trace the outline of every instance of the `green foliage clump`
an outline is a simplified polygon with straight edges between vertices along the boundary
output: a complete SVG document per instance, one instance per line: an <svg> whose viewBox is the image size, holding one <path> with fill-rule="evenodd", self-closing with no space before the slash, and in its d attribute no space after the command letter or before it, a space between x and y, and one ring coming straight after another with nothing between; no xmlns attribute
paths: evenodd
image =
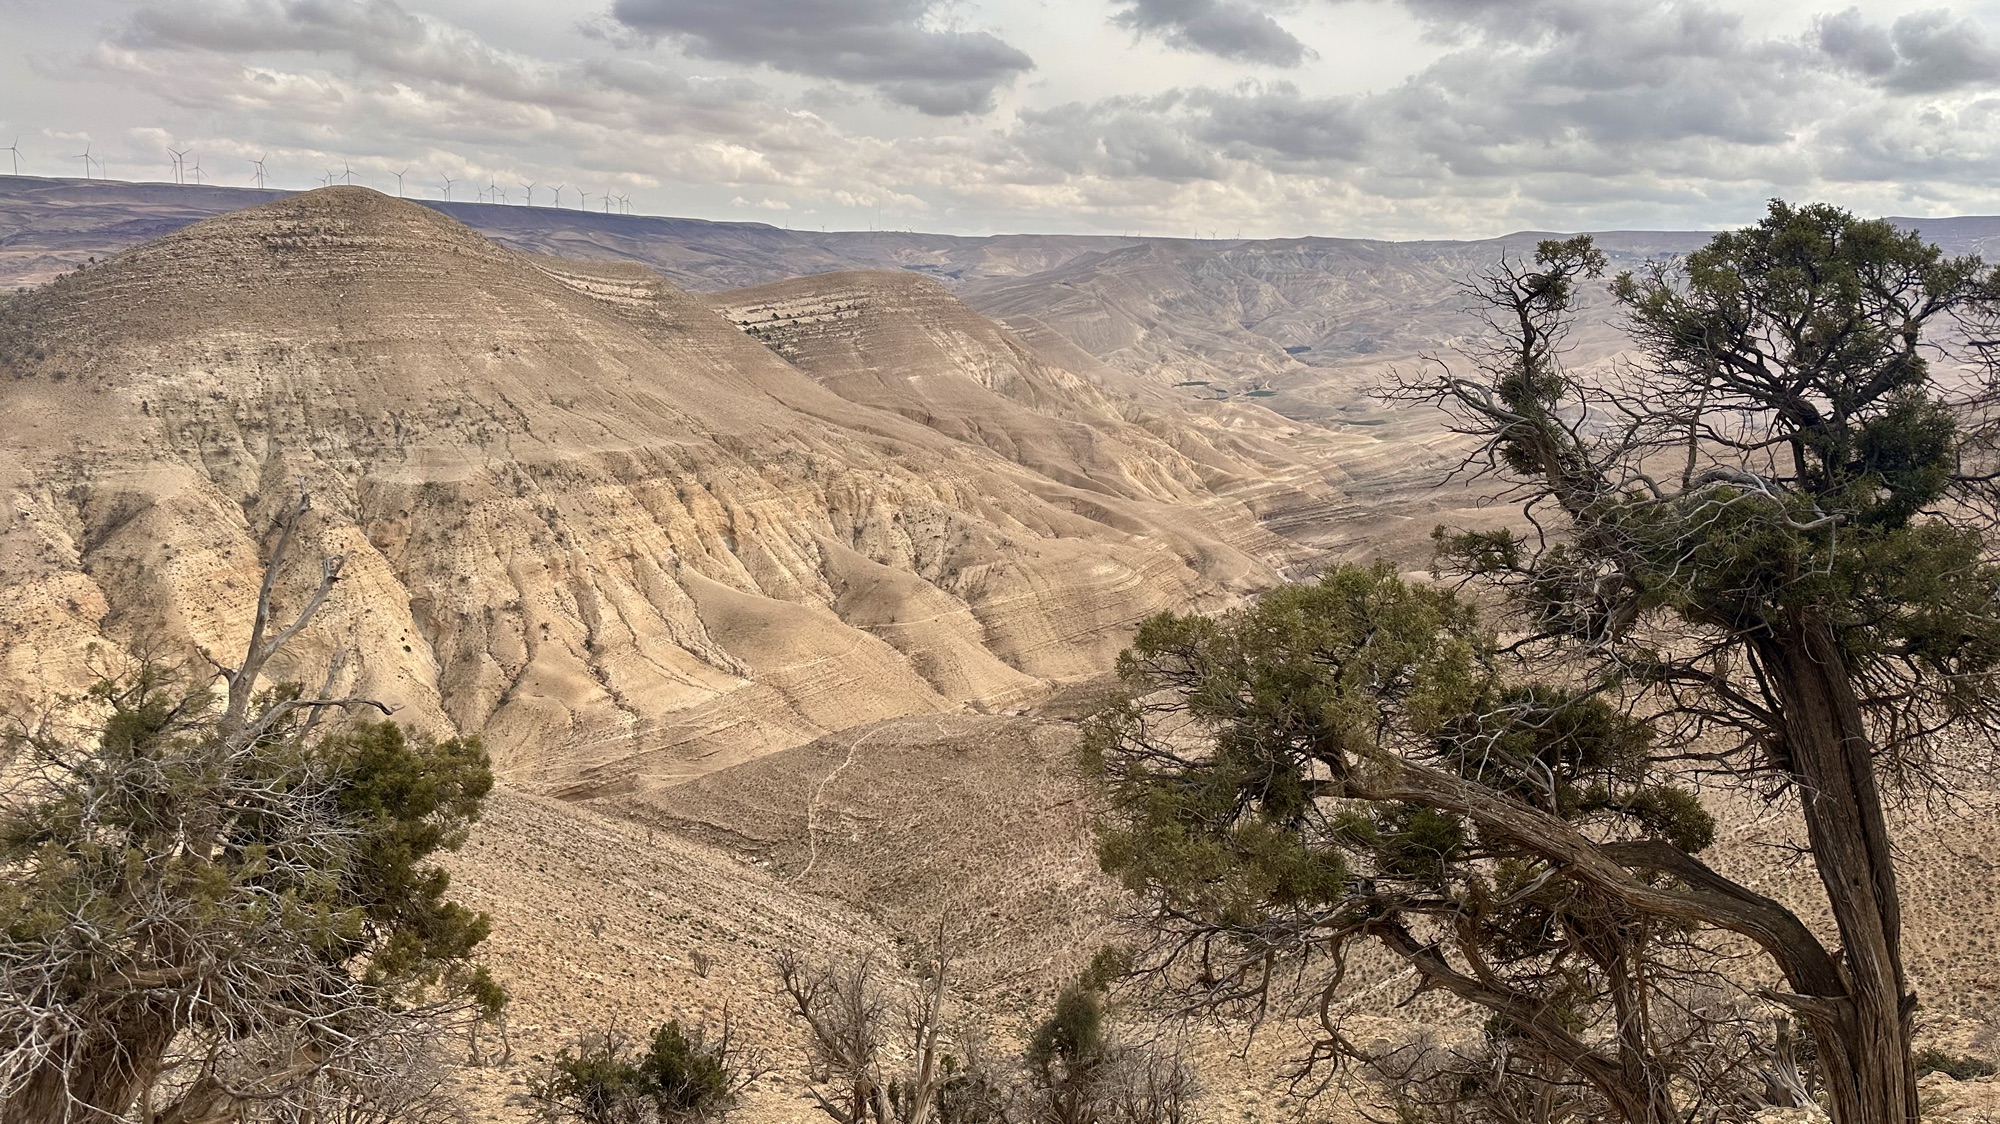
<svg viewBox="0 0 2000 1124"><path fill-rule="evenodd" d="M491 931L489 917L446 899L449 874L425 861L439 851L455 851L464 844L494 784L486 754L476 737L446 740L412 739L400 725L384 721L359 725L323 740L315 749L334 769L342 817L358 827L352 862L355 904L366 917L363 945L373 949L366 966L370 982L399 991L436 984L444 966L466 962ZM470 982L482 1007L496 1012L504 997L482 967Z"/></svg>
<svg viewBox="0 0 2000 1124"><path fill-rule="evenodd" d="M1026 1080L1013 1099L1018 1109L1014 1117L1051 1124L1182 1124L1190 1115L1199 1091L1193 1072L1178 1053L1158 1045L1127 1042L1114 1029L1106 997L1107 986L1126 963L1123 952L1107 949L1095 959L1089 969L1059 992L1048 1015L1034 1027L1022 1057Z"/></svg>
<svg viewBox="0 0 2000 1124"><path fill-rule="evenodd" d="M488 919L446 899L449 876L429 860L462 845L494 781L479 740L414 737L393 722L361 723L315 739L298 741L283 723L249 746L227 749L208 709L213 698L165 669L148 667L93 687L87 704L107 710L94 744L73 745L38 735L16 737L15 759L60 770L60 783L26 786L0 817L0 857L14 870L3 903L10 941L57 940L79 913L94 920L90 951L100 974L160 957L160 935L131 932L164 897L181 903L170 911L191 929L174 947L189 955L240 925L263 925L282 910L286 930L330 963L355 964L386 998L437 982L446 969L466 962L488 931ZM296 687L280 687L271 701L297 695Z"/></svg>
<svg viewBox="0 0 2000 1124"><path fill-rule="evenodd" d="M1410 582L1384 564L1334 567L1316 582L1277 589L1253 606L1217 617L1160 616L1146 622L1119 664L1128 699L1099 713L1086 728L1086 767L1104 779L1111 812L1098 827L1101 864L1154 906L1161 964L1184 956L1202 967L1186 985L1205 1002L1261 1004L1274 976L1325 952L1338 971L1351 942L1375 940L1417 967L1427 986L1447 988L1490 1007L1489 1035L1500 1053L1528 1057L1555 1040L1577 1044L1620 1002L1609 976L1685 933L1681 922L1646 918L1578 878L1551 856L1607 843L1661 847L1685 859L1712 843L1716 824L1687 783L1656 759L1652 727L1596 690L1509 678L1474 606L1446 589ZM1092 1040L1095 995L1079 987L1065 992L1032 1044L1029 1063L1056 1074Z"/></svg>
<svg viewBox="0 0 2000 1124"><path fill-rule="evenodd" d="M1106 1012L1101 994L1095 989L1073 982L1059 992L1052 1012L1035 1030L1030 1039L1025 1055L1028 1066L1049 1081L1057 1080L1060 1073L1075 1074L1100 1060L1104 1052Z"/></svg>
<svg viewBox="0 0 2000 1124"><path fill-rule="evenodd" d="M1664 841L1693 854L1713 840L1714 824L1692 792L1654 768L1648 726L1597 696L1566 688L1506 683L1492 660L1492 643L1471 607L1443 589L1407 583L1384 565L1337 567L1316 583L1277 589L1252 608L1218 618L1164 615L1145 622L1119 667L1132 699L1095 717L1085 738L1089 768L1109 777L1117 814L1100 828L1100 860L1135 891L1159 896L1177 912L1229 927L1332 912L1351 904L1357 882L1430 894L1468 894L1482 882L1478 861L1509 852L1452 810L1369 796L1370 778L1393 759L1423 762L1574 825Z"/></svg>
<svg viewBox="0 0 2000 1124"><path fill-rule="evenodd" d="M691 1124L718 1119L734 1106L742 1081L727 1032L712 1040L700 1026L685 1030L677 1019L655 1028L644 1052L634 1051L624 1036L614 1031L600 1032L562 1050L544 1073L531 1080L530 1091L537 1104L537 1118L546 1121L578 1121L584 1124Z"/></svg>

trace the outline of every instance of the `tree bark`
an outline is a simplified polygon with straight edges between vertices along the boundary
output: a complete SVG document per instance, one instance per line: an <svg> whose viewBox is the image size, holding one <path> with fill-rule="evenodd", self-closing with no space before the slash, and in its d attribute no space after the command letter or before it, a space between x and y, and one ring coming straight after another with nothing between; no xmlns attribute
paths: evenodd
<svg viewBox="0 0 2000 1124"><path fill-rule="evenodd" d="M1611 947L1595 949L1600 968L1605 971L1614 1007L1621 1081L1628 1102L1620 1105L1634 1124L1676 1124L1684 1118L1673 1098L1670 1078L1657 1063L1648 1036L1641 984L1634 978L1628 958L1630 951L1622 942L1603 942Z"/></svg>
<svg viewBox="0 0 2000 1124"><path fill-rule="evenodd" d="M1831 628L1817 616L1806 616L1756 640L1756 653L1781 702L1785 750L1800 793L1809 844L1841 941L1840 971L1845 995L1811 997L1798 1009L1815 1034L1835 1124L1917 1124L1918 1100L1911 1048L1911 1021L1916 997L1909 992L1901 956L1901 914L1890 838L1869 738L1842 653Z"/></svg>
<svg viewBox="0 0 2000 1124"><path fill-rule="evenodd" d="M121 1119L156 1075L175 1030L170 1006L153 1003L117 1023L111 1028L70 1044L43 1063L0 1109L0 1124L110 1124Z"/></svg>

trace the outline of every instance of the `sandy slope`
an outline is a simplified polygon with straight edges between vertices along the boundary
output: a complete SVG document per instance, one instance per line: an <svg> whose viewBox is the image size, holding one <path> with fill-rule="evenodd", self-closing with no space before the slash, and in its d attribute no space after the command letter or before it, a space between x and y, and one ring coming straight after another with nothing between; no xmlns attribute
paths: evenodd
<svg viewBox="0 0 2000 1124"><path fill-rule="evenodd" d="M1057 986L1104 942L1119 939L1123 897L1096 868L1074 768L1075 724L1051 717L938 716L889 720L745 763L648 797L610 797L586 807L506 793L455 866L465 899L496 914L492 962L516 993L514 1020L523 1056L550 1051L579 1026L717 1015L721 1002L772 1043L779 1068L746 1112L751 1119L802 1119L796 1043L772 992L768 955L775 946L825 950L891 949L944 921L960 952L962 1014L1000 1042L1019 1040ZM1976 792L1948 816L1909 808L1899 821L1912 977L1922 999L1921 1042L1991 1056L2000 1052L2000 960L1994 956L1993 854L2000 853L2000 817L1993 792ZM1200 1026L1194 1041L1211 1094L1211 1119L1292 1119L1284 1073L1305 1031L1279 1020L1261 1030L1246 1058L1241 1025ZM1772 858L1792 840L1795 825L1752 804L1716 800L1729 828L1709 859L1759 889L1804 908L1811 900L1811 872ZM1435 997L1399 1007L1408 990L1391 965L1358 962L1345 1004L1356 1033L1399 1039L1417 1025L1474 1027L1477 1017ZM1926 1084L1942 1119L1971 1124L2000 1109L2000 1082L1954 1083L1934 1078ZM503 1097L516 1070L467 1069L482 1096ZM1328 1120L1354 1119L1338 1095L1313 1110ZM712 961L706 979L692 971L695 952Z"/></svg>

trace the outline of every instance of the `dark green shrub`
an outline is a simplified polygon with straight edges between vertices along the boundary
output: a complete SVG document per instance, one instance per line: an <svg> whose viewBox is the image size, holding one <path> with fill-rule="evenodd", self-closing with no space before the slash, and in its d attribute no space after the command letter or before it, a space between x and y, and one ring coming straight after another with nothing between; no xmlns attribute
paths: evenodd
<svg viewBox="0 0 2000 1124"><path fill-rule="evenodd" d="M641 1084L656 1105L663 1120L687 1121L708 1119L720 1115L734 1100L737 1085L731 1062L727 1031L714 1045L707 1042L700 1026L691 1033L684 1032L677 1020L655 1029L648 1052L639 1063Z"/></svg>
<svg viewBox="0 0 2000 1124"><path fill-rule="evenodd" d="M738 1093L750 1078L741 1072L726 1022L722 1034L712 1040L700 1026L688 1030L675 1019L655 1029L645 1052L634 1051L627 1036L614 1029L589 1035L561 1051L542 1075L530 1080L530 1093L537 1103L537 1118L544 1121L579 1121L585 1124L694 1124L718 1119L733 1107Z"/></svg>

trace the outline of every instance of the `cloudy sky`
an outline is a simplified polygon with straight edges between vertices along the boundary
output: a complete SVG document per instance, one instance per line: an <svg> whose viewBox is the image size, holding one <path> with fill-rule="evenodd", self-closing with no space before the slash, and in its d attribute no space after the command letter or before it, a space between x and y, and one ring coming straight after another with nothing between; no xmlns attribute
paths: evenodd
<svg viewBox="0 0 2000 1124"><path fill-rule="evenodd" d="M555 0L0 0L0 133L19 139L24 173L80 175L86 143L117 179L168 179L168 149L191 149L210 182L245 183L262 156L273 186L306 187L347 165L361 183L433 196L497 182L517 204L531 180L535 202L624 193L638 211L811 227L1280 236L1463 237L1525 229L1708 228L1751 220L1769 196L1828 199L1870 214L2000 213L2000 1L1816 3L1793 0Z"/></svg>

